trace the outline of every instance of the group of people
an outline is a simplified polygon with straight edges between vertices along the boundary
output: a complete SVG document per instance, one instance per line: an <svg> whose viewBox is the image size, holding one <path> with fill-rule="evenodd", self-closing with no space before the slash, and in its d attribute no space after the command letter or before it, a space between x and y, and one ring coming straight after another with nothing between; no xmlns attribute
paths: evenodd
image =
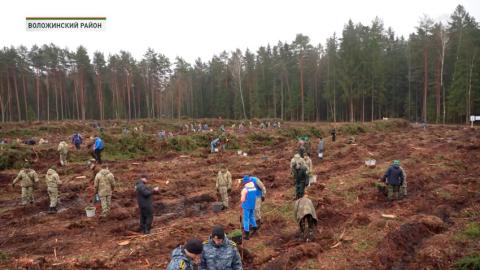
<svg viewBox="0 0 480 270"><path fill-rule="evenodd" d="M172 259L168 265L166 270L181 269L192 269L193 264L199 264L201 269L243 269L239 253L235 243L227 237L223 227L218 225L214 227L208 240L203 242L197 239L190 239L183 245L177 247L172 253ZM314 204L310 199L306 190L313 175L313 165L310 156L310 143L307 138L300 138L298 148L290 162L291 173L294 179L295 189L294 206L293 210L302 238L306 241L312 241L318 220ZM266 197L267 190L263 183L258 177L251 175L246 175L237 182L241 187L240 200L243 239L248 240L258 231L262 223L261 206ZM142 174L134 186L140 213L139 231L145 234L149 234L152 227L154 210L153 205L153 195L159 191L158 187L152 188L148 186L148 178L147 174ZM115 177L104 163L100 170L94 174L94 193L101 202L102 211L101 216L105 217L109 215L112 194L116 186ZM395 159L381 179L386 185L386 194L389 200L398 199L407 194L406 174L399 161ZM20 182L22 189L22 205L34 204L33 191L38 186L39 178L37 172L31 168L30 164L26 163L13 181L12 186ZM222 209L229 209L229 197L232 187L232 175L226 165L221 165L216 178L215 186L222 204ZM45 182L50 202L48 212L54 214L57 210L59 187L62 183L55 166L50 166L45 175ZM101 164L101 153L104 148L103 141L96 135L91 145L95 159L95 164ZM60 154L60 165L67 166L68 145L62 140L57 148ZM325 142L321 136L317 148L317 153L320 160L324 158ZM76 149L80 149L83 139L78 132L71 137ZM220 139L216 138L211 143L211 152L220 145ZM333 128L332 141L335 140L336 133Z"/></svg>
<svg viewBox="0 0 480 270"><path fill-rule="evenodd" d="M202 241L198 239L189 239L184 245L180 245L175 248L172 253L172 258L167 266L167 270L193 270L195 265L199 265L198 269L205 270L242 270L243 268L241 258L235 242L229 239L225 233L224 228L219 225L215 225L207 241Z"/></svg>
<svg viewBox="0 0 480 270"><path fill-rule="evenodd" d="M202 125L202 123L197 123L199 124L190 123L192 124L184 124L183 129L184 131L189 132L189 131L194 132L206 131L210 131L208 124L206 124L206 123Z"/></svg>
<svg viewBox="0 0 480 270"><path fill-rule="evenodd" d="M39 178L37 172L33 169L31 167L29 163L25 163L22 170L18 174L15 178L12 183L12 187L19 182L21 187L21 195L22 205L34 204L34 197L33 195L34 189L38 188ZM55 166L50 167L45 176L45 181L47 188L47 192L50 199L48 213L53 213L57 212L57 206L59 193L58 188L62 183L57 172L55 170Z"/></svg>
<svg viewBox="0 0 480 270"><path fill-rule="evenodd" d="M112 173L108 169L106 165L103 165L100 171L94 176L94 185L95 195L98 195L102 208L102 216L107 216L110 210L111 199L112 193L115 187L115 179ZM39 179L38 173L32 168L30 163L26 162L23 167L14 179L12 183L12 187L19 183L21 187L21 195L22 205L26 206L34 203L34 199L33 194L35 189L38 189ZM48 213L53 213L57 212L57 207L59 195L59 188L63 181L61 181L55 165L52 165L47 171L45 175L45 183L50 201Z"/></svg>
<svg viewBox="0 0 480 270"><path fill-rule="evenodd" d="M97 163L102 164L101 154L104 149L104 144L102 140L99 135L95 135L93 139L87 146L90 150L90 153ZM60 141L59 146L58 144L57 151L59 152L60 162L60 166L66 166L68 161L67 159L68 157L69 148L68 144L64 141ZM81 146L83 143L83 138L79 132L73 134L71 141L77 150L80 150Z"/></svg>
<svg viewBox="0 0 480 270"><path fill-rule="evenodd" d="M20 182L21 190L22 205L34 204L34 199L33 195L34 190L38 188L39 178L37 172L32 168L30 162L25 162L23 167L13 181L12 186ZM115 184L114 177L105 166L94 178L95 195L97 193L102 204L102 215L106 216L110 209L111 192ZM52 165L47 171L45 175L45 182L50 201L48 213L53 213L57 212L57 207L59 195L59 187L62 183L59 176L56 165ZM101 156L104 146L102 139L96 134L94 138L88 146L93 157L96 158L92 161L97 164L102 164ZM66 166L68 162L69 145L64 141L60 141L57 148L59 155L59 162L61 166ZM78 133L74 133L72 137L71 141L74 146L78 150L83 142L82 136Z"/></svg>

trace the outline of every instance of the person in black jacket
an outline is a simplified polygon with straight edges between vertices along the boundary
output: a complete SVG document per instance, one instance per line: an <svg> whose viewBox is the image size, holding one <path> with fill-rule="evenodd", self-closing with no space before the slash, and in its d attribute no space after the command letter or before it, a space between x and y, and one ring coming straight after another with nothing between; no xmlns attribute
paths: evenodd
<svg viewBox="0 0 480 270"><path fill-rule="evenodd" d="M138 203L140 211L140 231L149 235L153 219L153 215L152 196L154 192L158 192L159 188L155 187L153 190L146 186L148 180L145 174L135 183L135 189Z"/></svg>

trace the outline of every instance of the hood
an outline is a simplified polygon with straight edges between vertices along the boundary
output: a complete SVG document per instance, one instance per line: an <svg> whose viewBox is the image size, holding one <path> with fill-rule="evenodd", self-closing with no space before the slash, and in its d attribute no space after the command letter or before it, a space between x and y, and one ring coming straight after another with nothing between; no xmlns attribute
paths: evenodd
<svg viewBox="0 0 480 270"><path fill-rule="evenodd" d="M48 169L47 174L50 175L56 174L56 171L52 169Z"/></svg>
<svg viewBox="0 0 480 270"><path fill-rule="evenodd" d="M109 174L111 172L107 169L101 169L99 173L105 176Z"/></svg>
<svg viewBox="0 0 480 270"><path fill-rule="evenodd" d="M397 168L401 167L397 164L393 164L395 165L392 165L392 167Z"/></svg>
<svg viewBox="0 0 480 270"><path fill-rule="evenodd" d="M295 154L294 157L294 159L298 159L301 158L300 154Z"/></svg>
<svg viewBox="0 0 480 270"><path fill-rule="evenodd" d="M179 257L183 258L187 258L185 254L183 252L183 246L179 246L175 248L172 252L172 258Z"/></svg>

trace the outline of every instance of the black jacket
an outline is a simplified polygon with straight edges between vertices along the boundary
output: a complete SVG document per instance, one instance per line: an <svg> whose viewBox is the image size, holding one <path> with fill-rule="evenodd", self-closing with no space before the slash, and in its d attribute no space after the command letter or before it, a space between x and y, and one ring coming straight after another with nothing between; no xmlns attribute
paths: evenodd
<svg viewBox="0 0 480 270"><path fill-rule="evenodd" d="M151 208L152 206L152 197L153 191L148 187L145 184L142 180L138 180L136 183L135 188L138 204L140 208Z"/></svg>

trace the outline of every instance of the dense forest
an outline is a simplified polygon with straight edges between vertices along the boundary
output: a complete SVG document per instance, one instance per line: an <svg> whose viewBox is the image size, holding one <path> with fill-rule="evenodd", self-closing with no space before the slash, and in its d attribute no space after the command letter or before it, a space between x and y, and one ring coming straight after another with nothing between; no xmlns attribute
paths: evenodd
<svg viewBox="0 0 480 270"><path fill-rule="evenodd" d="M424 16L409 37L397 36L393 29L385 27L381 19L376 17L369 26L348 21L340 35L335 33L322 44L311 44L308 36L299 33L291 43L262 46L256 52L246 51L221 52L207 62L198 59L192 64L178 56L173 62L164 55L149 48L141 59L134 59L128 51L106 56L101 52L95 52L91 60L86 48L80 46L74 52L54 45L6 47L0 50L0 105L1 121L88 119L129 119L167 117L176 118L183 117L202 118L206 117L243 118L278 118L296 121L369 121L385 117L401 117L414 121L426 121L432 123L466 123L472 113L480 116L480 29L478 23L462 6L458 6L445 25Z"/></svg>

